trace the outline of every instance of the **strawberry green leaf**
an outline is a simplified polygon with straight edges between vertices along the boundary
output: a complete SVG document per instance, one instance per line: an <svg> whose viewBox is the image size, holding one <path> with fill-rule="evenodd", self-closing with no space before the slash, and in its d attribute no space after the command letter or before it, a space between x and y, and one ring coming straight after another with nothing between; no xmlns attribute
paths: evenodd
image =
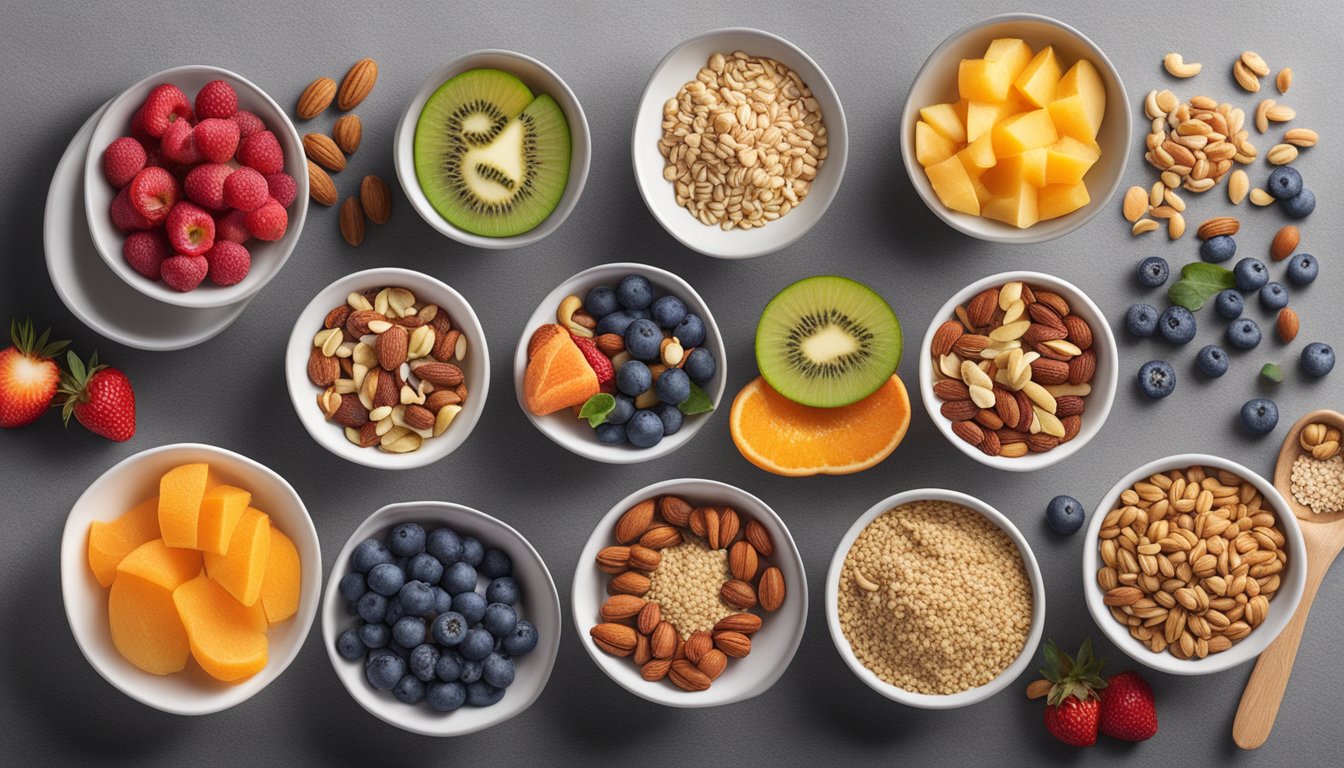
<svg viewBox="0 0 1344 768"><path fill-rule="evenodd" d="M591 397L585 402L580 411L579 418L583 418L588 420L590 427L594 428L606 422L608 416L614 410L616 403L614 396L607 393L599 393Z"/></svg>
<svg viewBox="0 0 1344 768"><path fill-rule="evenodd" d="M1208 300L1222 290L1234 287L1235 279L1232 271L1216 265L1200 262L1185 265L1182 269L1181 278L1168 290L1168 298L1171 303L1184 307L1191 311L1198 311Z"/></svg>

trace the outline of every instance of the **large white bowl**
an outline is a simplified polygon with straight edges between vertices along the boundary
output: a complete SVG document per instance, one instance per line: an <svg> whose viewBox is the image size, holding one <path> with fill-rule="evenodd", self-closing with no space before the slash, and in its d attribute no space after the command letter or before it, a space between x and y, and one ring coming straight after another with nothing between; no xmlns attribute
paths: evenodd
<svg viewBox="0 0 1344 768"><path fill-rule="evenodd" d="M1055 19L1031 13L1012 13L985 18L961 28L944 40L930 55L912 82L902 113L900 145L906 173L925 205L947 224L965 234L983 240L1008 243L1036 243L1060 237L1084 225L1105 207L1121 184L1131 148L1131 107L1120 75L1103 50L1075 28ZM1103 154L1084 179L1090 196L1090 203L1069 214L1022 229L994 220L950 210L940 202L914 152L914 129L921 107L958 100L957 76L960 59L981 58L992 39L1008 37L1021 38L1037 50L1050 44L1066 65L1086 57L1096 66L1107 90L1105 115L1097 139Z"/></svg>
<svg viewBox="0 0 1344 768"><path fill-rule="evenodd" d="M80 651L102 677L129 697L151 707L178 715L204 715L227 709L251 698L280 676L300 652L316 613L321 582L321 556L318 536L304 504L290 484L272 470L240 454L209 445L184 443L152 448L124 459L95 480L73 505L62 534L60 563L62 595L67 618ZM128 662L113 645L108 622L108 591L99 584L90 569L87 554L88 530L94 520L111 521L141 502L158 494L160 476L179 465L206 461L221 480L252 492L252 504L269 515L274 526L293 540L301 559L301 595L297 615L268 629L269 661L260 672L234 685L212 679L192 661L183 672L162 676L146 673Z"/></svg>
<svg viewBox="0 0 1344 768"><path fill-rule="evenodd" d="M489 49L463 54L435 70L424 80L403 114L394 136L394 163L400 185L415 210L429 225L442 234L464 244L480 248L495 249L517 248L538 242L560 227L576 206L585 185L591 161L591 138L585 114L576 96L563 79L545 64L527 55L505 50ZM561 108L568 124L571 140L571 161L568 180L560 201L548 217L530 231L509 237L489 237L467 231L448 222L429 202L419 183L414 160L414 140L418 120L427 101L438 88L453 77L467 71L481 68L498 69L515 75L537 95L549 94Z"/></svg>
<svg viewBox="0 0 1344 768"><path fill-rule="evenodd" d="M638 189L652 214L672 236L689 248L709 256L728 259L749 258L781 250L801 238L821 219L838 191L847 163L847 124L838 94L818 64L797 46L775 34L752 28L724 28L701 33L674 47L656 67L639 102L632 134L632 160ZM828 156L822 163L806 198L786 215L757 229L728 231L705 225L676 203L673 187L663 176L665 161L658 148L662 135L663 106L687 81L692 81L714 53L730 54L738 50L776 60L794 70L809 88L820 105L828 136Z"/></svg>
<svg viewBox="0 0 1344 768"><path fill-rule="evenodd" d="M206 65L188 65L165 70L142 79L111 100L93 130L84 164L84 207L93 241L104 261L123 281L147 296L164 303L193 308L216 307L242 302L256 294L279 272L297 244L307 213L308 173L300 136L283 108L251 81L229 70ZM160 280L151 280L132 269L122 254L125 236L113 225L109 210L117 191L107 181L102 172L102 154L113 140L130 134L131 119L153 88L169 82L181 88L194 103L196 92L208 82L218 79L226 80L237 92L239 109L255 113L276 136L285 154L284 172L293 177L298 185L295 201L287 209L288 223L284 237L271 243L254 239L245 244L252 258L249 275L234 286L220 287L207 280L190 292L179 292Z"/></svg>
<svg viewBox="0 0 1344 768"><path fill-rule="evenodd" d="M514 388L519 407L536 428L555 443L576 454L604 463L627 464L648 461L671 453L692 439L715 412L686 416L679 431L650 448L642 449L629 444L607 445L599 443L587 421L574 417L568 409L538 417L527 408L524 392L524 382L527 364L527 347L533 333L539 326L556 322L556 311L562 299L572 294L583 298L590 289L603 283L615 287L626 275L637 274L649 279L658 295L670 294L682 299L689 311L700 316L706 328L706 339L703 345L715 356L716 372L704 390L718 411L726 383L727 357L719 329L706 303L691 286L675 274L644 264L622 262L595 266L570 277L547 295L525 324L516 347L513 365Z"/></svg>
<svg viewBox="0 0 1344 768"><path fill-rule="evenodd" d="M561 615L558 593L546 565L527 539L507 524L482 512L454 503L431 501L397 503L377 510L355 529L335 560L323 595L322 632L327 654L340 681L355 701L371 714L398 728L427 736L462 736L490 727L524 712L540 695L552 672L559 647ZM501 548L512 560L514 577L522 589L522 600L518 606L519 617L534 624L540 637L536 649L517 661L516 678L501 701L492 706L481 708L466 706L448 714L434 711L425 704L407 705L395 699L390 692L376 691L367 681L362 660L349 661L338 654L334 643L342 632L358 625L359 620L350 614L339 590L339 581L350 569L350 556L357 544L371 537L383 538L392 527L404 522L415 522L427 527L449 526L462 535L476 537L487 547Z"/></svg>
<svg viewBox="0 0 1344 768"><path fill-rule="evenodd" d="M286 348L285 371L287 386L295 411L304 427L317 443L334 454L354 463L381 469L409 469L424 466L440 460L458 448L470 435L483 412L490 380L488 347L485 334L476 314L462 294L436 279L416 271L390 267L364 270L339 279L320 291L298 316ZM345 303L349 293L384 287L405 287L420 300L432 302L448 313L454 326L467 337L467 358L460 364L468 390L468 399L443 435L424 440L420 449L406 454L386 453L375 447L361 448L346 439L343 428L325 418L315 400L322 390L312 384L307 375L307 364L315 334L323 328L326 315L334 308Z"/></svg>
<svg viewBox="0 0 1344 768"><path fill-rule="evenodd" d="M1012 522L995 508L977 498L951 490L926 488L901 492L881 501L865 512L847 531L835 551L825 583L825 603L827 623L832 639L844 662L860 680L882 696L908 706L926 709L954 709L977 703L994 695L1016 680L1030 665L1043 631L1046 607L1045 589L1040 571L1029 544ZM838 593L844 560L858 536L877 517L900 505L927 500L954 503L975 511L996 525L1010 537L1017 547L1031 586L1032 596L1032 616L1029 634L1022 650L1012 664L990 682L975 688L948 695L936 695L911 692L882 680L857 658L841 628L838 609Z"/></svg>
<svg viewBox="0 0 1344 768"><path fill-rule="evenodd" d="M1305 588L1307 554L1298 521L1284 499L1274 486L1258 474L1235 462L1213 455L1191 453L1168 456L1148 463L1123 476L1103 498L1094 511L1088 525L1084 542L1082 570L1084 596L1088 609L1097 625L1111 642L1136 661L1155 670L1175 675L1203 675L1227 670L1254 659L1275 640L1296 612ZM1281 585L1269 603L1269 615L1262 624L1228 650L1199 659L1182 660L1168 652L1154 653L1145 645L1130 635L1127 627L1116 621L1103 601L1103 593L1095 578L1100 565L1098 537L1103 519L1118 503L1121 493L1138 481L1175 469L1184 470L1194 466L1203 466L1231 472L1254 485L1277 516L1286 541L1288 559L1281 573Z"/></svg>
<svg viewBox="0 0 1344 768"><path fill-rule="evenodd" d="M922 400L931 420L948 441L972 459L996 469L1026 472L1052 466L1079 451L1100 432L1111 410L1117 387L1118 355L1113 333L1103 313L1089 297L1073 284L1052 275L1028 271L1014 271L989 276L975 282L955 294L934 316L921 343L919 381ZM1091 383L1092 391L1084 400L1086 409L1082 417L1081 430L1074 439L1045 453L1029 453L1021 457L990 456L955 435L952 430L952 422L941 414L940 409L943 401L934 394L933 387L937 379L937 364L930 351L934 334L944 321L955 319L954 308L964 305L982 290L1011 281L1020 281L1055 292L1069 302L1071 312L1086 320L1093 333L1092 349L1097 353L1096 371Z"/></svg>
<svg viewBox="0 0 1344 768"><path fill-rule="evenodd" d="M599 521L580 555L572 587L572 618L581 643L598 667L616 683L641 698L671 707L686 708L712 707L746 700L766 692L783 675L798 648L805 630L809 600L804 567L795 543L782 519L759 498L737 487L712 480L687 478L662 481L638 490L618 502ZM786 602L775 612L762 614L763 628L751 636L751 653L745 658L732 660L723 674L705 691L689 693L667 682L651 683L643 679L639 668L628 658L614 657L598 648L588 632L592 626L602 621L599 609L608 596L605 588L609 577L595 566L596 554L605 547L615 544L614 531L617 520L628 508L645 499L666 495L680 496L695 506L731 507L745 518L758 521L769 532L775 551L770 561L781 570L786 588Z"/></svg>

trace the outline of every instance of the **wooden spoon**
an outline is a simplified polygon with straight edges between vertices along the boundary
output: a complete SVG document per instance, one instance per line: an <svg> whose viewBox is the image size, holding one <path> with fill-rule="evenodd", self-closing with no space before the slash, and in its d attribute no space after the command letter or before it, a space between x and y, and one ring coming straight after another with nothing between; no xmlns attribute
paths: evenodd
<svg viewBox="0 0 1344 768"><path fill-rule="evenodd" d="M1268 738L1286 689L1312 602L1329 567L1344 546L1344 512L1317 515L1294 499L1291 486L1292 464L1303 451L1298 440L1303 428L1310 424L1320 422L1344 431L1344 414L1328 410L1318 410L1307 414L1297 422L1284 440L1275 470L1274 484L1299 520L1307 556L1307 567L1304 592L1297 611L1276 640L1261 654L1245 688L1233 725L1233 740L1242 749L1255 749L1261 746Z"/></svg>

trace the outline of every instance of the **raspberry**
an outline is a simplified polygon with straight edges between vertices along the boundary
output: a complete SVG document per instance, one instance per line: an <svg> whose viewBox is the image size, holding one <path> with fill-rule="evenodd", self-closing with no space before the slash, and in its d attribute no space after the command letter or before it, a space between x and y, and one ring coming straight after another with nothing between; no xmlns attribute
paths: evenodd
<svg viewBox="0 0 1344 768"><path fill-rule="evenodd" d="M287 214L285 208L273 199L268 201L258 208L246 214L246 224L249 231L260 240L272 241L279 240L284 234L287 227Z"/></svg>
<svg viewBox="0 0 1344 768"><path fill-rule="evenodd" d="M610 360L599 350L591 339L579 337L571 334L571 337L583 354L586 360L597 376L600 385L601 384L611 381L615 378L614 368Z"/></svg>
<svg viewBox="0 0 1344 768"><path fill-rule="evenodd" d="M145 144L147 151L150 144L157 145L157 138L150 135L145 128L144 121L144 108L143 104L133 115L130 126L130 135Z"/></svg>
<svg viewBox="0 0 1344 768"><path fill-rule="evenodd" d="M219 241L204 255L209 265L209 279L219 286L229 286L241 282L247 275L250 269L250 254L243 245L229 241Z"/></svg>
<svg viewBox="0 0 1344 768"><path fill-rule="evenodd" d="M173 289L183 292L190 291L199 286L206 276L209 268L207 260L202 256L173 255L162 262L160 270L160 278Z"/></svg>
<svg viewBox="0 0 1344 768"><path fill-rule="evenodd" d="M236 93L230 84L223 80L215 80L208 83L198 91L195 102L195 109L198 119L217 118L226 119L232 116L237 110L237 97Z"/></svg>
<svg viewBox="0 0 1344 768"><path fill-rule="evenodd" d="M151 138L148 143L142 142L142 145L146 153L145 167L163 167L165 162L162 156L161 149L158 141Z"/></svg>
<svg viewBox="0 0 1344 768"><path fill-rule="evenodd" d="M178 182L169 171L158 167L146 167L137 174L126 188L129 192L129 201L137 213L154 225L163 221L181 197L181 192Z"/></svg>
<svg viewBox="0 0 1344 768"><path fill-rule="evenodd" d="M265 178L267 183L270 196L277 200L281 205L287 208L295 200L297 193L297 183L289 174L282 172L268 174Z"/></svg>
<svg viewBox="0 0 1344 768"><path fill-rule="evenodd" d="M202 207L212 210L223 210L227 207L225 191L228 179L234 172L231 166L219 163L203 163L194 167L186 174L183 184L186 197Z"/></svg>
<svg viewBox="0 0 1344 768"><path fill-rule="evenodd" d="M190 165L200 162L202 158L199 149L195 143L193 126L186 120L178 120L171 124L163 135L161 141L161 149L163 157L171 162Z"/></svg>
<svg viewBox="0 0 1344 768"><path fill-rule="evenodd" d="M114 187L121 188L128 184L145 165L147 156L143 146L136 139L129 137L121 137L109 144L103 154L102 163L105 176Z"/></svg>
<svg viewBox="0 0 1344 768"><path fill-rule="evenodd" d="M283 151L275 135L269 131L260 131L249 136L241 142L237 155L241 163L258 171L264 175L278 172L283 169L284 161Z"/></svg>
<svg viewBox="0 0 1344 768"><path fill-rule="evenodd" d="M179 88L170 84L163 84L152 90L141 109L144 129L151 136L157 138L163 136L171 124L178 121L190 122L192 115L191 105L186 96Z"/></svg>
<svg viewBox="0 0 1344 768"><path fill-rule="evenodd" d="M129 186L121 189L115 197L110 207L110 213L114 226L123 233L155 228L156 224L139 213L131 203L130 198Z"/></svg>
<svg viewBox="0 0 1344 768"><path fill-rule="evenodd" d="M266 178L252 168L243 167L234 172L223 182L223 201L227 206L244 212L254 210L264 204L270 197Z"/></svg>
<svg viewBox="0 0 1344 768"><path fill-rule="evenodd" d="M123 248L123 255L132 268L140 274L153 280L160 278L162 261L173 255L161 232L133 232L127 236Z"/></svg>
<svg viewBox="0 0 1344 768"><path fill-rule="evenodd" d="M169 243L177 254L189 256L201 256L213 246L215 233L214 220L207 211L189 202L180 202L173 207L167 218L166 231Z"/></svg>
<svg viewBox="0 0 1344 768"><path fill-rule="evenodd" d="M239 129L236 123L228 119L208 118L197 124L193 130L194 141L200 153L206 160L217 163L225 163L232 159L239 143Z"/></svg>
<svg viewBox="0 0 1344 768"><path fill-rule="evenodd" d="M215 236L216 244L224 240L241 244L246 243L252 236L246 224L246 213L238 210L233 210L215 219Z"/></svg>
<svg viewBox="0 0 1344 768"><path fill-rule="evenodd" d="M259 117L252 113L245 110L239 110L230 117L238 126L240 131L240 137L245 138L255 133L266 130L264 124Z"/></svg>

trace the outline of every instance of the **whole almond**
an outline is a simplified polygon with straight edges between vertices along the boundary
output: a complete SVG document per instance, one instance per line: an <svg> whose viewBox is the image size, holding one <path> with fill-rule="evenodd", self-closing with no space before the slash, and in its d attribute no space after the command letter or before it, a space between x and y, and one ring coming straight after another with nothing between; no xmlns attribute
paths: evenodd
<svg viewBox="0 0 1344 768"><path fill-rule="evenodd" d="M369 421L359 428L360 434L360 446L366 448L375 446L380 443L381 437L377 432L377 423Z"/></svg>
<svg viewBox="0 0 1344 768"><path fill-rule="evenodd" d="M1093 341L1093 333L1087 322L1076 315L1071 315L1063 319L1068 332L1066 338L1080 348L1085 350L1091 348Z"/></svg>
<svg viewBox="0 0 1344 768"><path fill-rule="evenodd" d="M1061 441L1068 442L1078 435L1081 429L1081 415L1072 415L1060 419L1064 428L1065 434Z"/></svg>
<svg viewBox="0 0 1344 768"><path fill-rule="evenodd" d="M984 439L978 446L981 451L987 455L992 456L999 456L1002 446L995 432L987 432Z"/></svg>
<svg viewBox="0 0 1344 768"><path fill-rule="evenodd" d="M338 147L347 155L353 155L358 149L362 139L362 124L357 114L347 114L338 119L333 126L332 133L333 138Z"/></svg>
<svg viewBox="0 0 1344 768"><path fill-rule="evenodd" d="M1052 450L1060 444L1060 439L1042 432L1037 434L1029 435L1026 440L1029 451L1041 453Z"/></svg>
<svg viewBox="0 0 1344 768"><path fill-rule="evenodd" d="M727 667L728 661L728 657L721 651L717 649L710 649L703 656L697 664L697 668L702 672L711 680L717 679Z"/></svg>
<svg viewBox="0 0 1344 768"><path fill-rule="evenodd" d="M433 363L426 363L414 368L414 373L417 377L438 387L456 387L464 382L464 376L460 368L450 363L435 362Z"/></svg>
<svg viewBox="0 0 1344 768"><path fill-rule="evenodd" d="M769 612L774 612L781 607L786 597L786 588L782 573L779 568L773 566L766 569L761 575L758 587L760 604L763 609ZM986 438L986 443L993 434L987 433Z"/></svg>
<svg viewBox="0 0 1344 768"><path fill-rule="evenodd" d="M346 323L346 330L358 338L371 333L369 324L374 321L386 321L386 317L374 310L358 310L349 314Z"/></svg>
<svg viewBox="0 0 1344 768"><path fill-rule="evenodd" d="M1279 337L1285 344L1291 342L1298 334L1300 326L1300 321L1296 312L1292 309L1288 307L1284 307L1280 311L1277 317L1277 328Z"/></svg>
<svg viewBox="0 0 1344 768"><path fill-rule="evenodd" d="M637 614L636 622L636 626L640 633L647 634L651 634L661 621L661 610L659 604L649 600Z"/></svg>
<svg viewBox="0 0 1344 768"><path fill-rule="evenodd" d="M337 358L323 355L322 350L314 347L311 351L307 367L307 373L310 380L315 386L324 387L332 385L340 373L340 366Z"/></svg>
<svg viewBox="0 0 1344 768"><path fill-rule="evenodd" d="M369 422L368 412L363 406L358 397L353 394L346 394L341 396L339 408L331 417L332 421L344 427L358 428Z"/></svg>
<svg viewBox="0 0 1344 768"><path fill-rule="evenodd" d="M641 669L641 677L648 682L658 682L666 678L670 670L672 662L669 660L664 660L654 659L643 665Z"/></svg>
<svg viewBox="0 0 1344 768"><path fill-rule="evenodd" d="M1034 295L1037 303L1045 304L1055 311L1061 318L1068 316L1071 312L1071 308L1067 301L1061 296L1055 293L1046 291L1036 291Z"/></svg>
<svg viewBox="0 0 1344 768"><path fill-rule="evenodd" d="M392 325L388 330L378 335L376 347L380 366L385 370L390 371L398 369L407 359L407 352L409 340L409 335L406 329L399 325Z"/></svg>
<svg viewBox="0 0 1344 768"><path fill-rule="evenodd" d="M686 526L693 508L688 502L678 496L664 496L658 500L657 510L664 520L676 526Z"/></svg>
<svg viewBox="0 0 1344 768"><path fill-rule="evenodd" d="M935 332L931 345L932 354L939 357L950 353L953 349L955 343L964 333L963 327L959 321L950 320L943 323Z"/></svg>
<svg viewBox="0 0 1344 768"><path fill-rule="evenodd" d="M1068 383L1074 385L1090 383L1095 374L1097 362L1095 351L1086 348L1082 354L1073 358L1068 364Z"/></svg>
<svg viewBox="0 0 1344 768"><path fill-rule="evenodd" d="M746 634L730 631L715 633L713 645L729 657L740 658L747 656L751 649L751 640Z"/></svg>
<svg viewBox="0 0 1344 768"><path fill-rule="evenodd" d="M1067 328L1063 327L1063 322L1060 327L1037 322L1030 325L1022 337L1022 343L1026 345L1033 345L1047 341L1066 338L1068 334Z"/></svg>
<svg viewBox="0 0 1344 768"><path fill-rule="evenodd" d="M623 337L614 333L608 333L596 336L594 342L600 351L609 357L613 357L623 351L625 348Z"/></svg>
<svg viewBox="0 0 1344 768"><path fill-rule="evenodd" d="M665 659L672 658L677 649L678 634L673 625L666 621L660 621L650 635L651 651L654 658Z"/></svg>
<svg viewBox="0 0 1344 768"><path fill-rule="evenodd" d="M1066 326L1060 315L1049 306L1042 303L1038 302L1032 304L1027 307L1027 311L1029 316L1034 322L1062 330L1066 330Z"/></svg>
<svg viewBox="0 0 1344 768"><path fill-rule="evenodd" d="M436 332L435 343L429 355L436 360L443 362L448 362L456 359L457 344L461 339L461 334L459 330L453 329L443 333Z"/></svg>
<svg viewBox="0 0 1344 768"><path fill-rule="evenodd" d="M1068 378L1070 366L1065 362L1042 358L1034 361L1029 365L1032 371L1031 380L1044 386L1063 384Z"/></svg>
<svg viewBox="0 0 1344 768"><path fill-rule="evenodd" d="M321 205L328 206L334 205L338 198L338 193L334 183L326 171L310 160L306 160L309 177L309 190L311 199Z"/></svg>
<svg viewBox="0 0 1344 768"><path fill-rule="evenodd" d="M641 597L647 593L650 587L650 580L646 575L633 571L627 571L615 576L608 584L608 594L627 594Z"/></svg>
<svg viewBox="0 0 1344 768"><path fill-rule="evenodd" d="M719 516L719 522L718 541L720 549L727 549L737 537L741 527L740 518L732 508L724 508Z"/></svg>
<svg viewBox="0 0 1344 768"><path fill-rule="evenodd" d="M934 394L942 400L969 400L970 396L968 386L964 383L960 381L952 379L943 379L935 382L933 389Z"/></svg>
<svg viewBox="0 0 1344 768"><path fill-rule="evenodd" d="M1081 397L1075 396L1062 396L1056 398L1056 410L1055 415L1061 419L1068 416L1081 415L1085 409L1085 402Z"/></svg>
<svg viewBox="0 0 1344 768"><path fill-rule="evenodd" d="M332 138L322 133L308 133L303 136L302 141L305 153L309 160L326 169L333 172L341 172L346 166L346 158Z"/></svg>
<svg viewBox="0 0 1344 768"><path fill-rule="evenodd" d="M636 641L636 647L631 659L638 666L643 666L653 659L650 636L643 634L637 634Z"/></svg>
<svg viewBox="0 0 1344 768"><path fill-rule="evenodd" d="M627 544L638 540L643 533L648 529L652 522L655 509L655 503L653 499L647 499L634 505L621 515L615 526L615 535L618 543Z"/></svg>
<svg viewBox="0 0 1344 768"><path fill-rule="evenodd" d="M613 655L622 656L628 656L632 654L637 644L635 629L621 624L607 622L595 625L590 630L590 636L601 649Z"/></svg>
<svg viewBox="0 0 1344 768"><path fill-rule="evenodd" d="M617 622L637 616L647 603L644 599L630 595L618 594L609 597L600 608L600 614L604 622Z"/></svg>
<svg viewBox="0 0 1344 768"><path fill-rule="evenodd" d="M425 407L432 412L436 413L445 406L461 404L461 400L454 391L445 389L436 389L427 396Z"/></svg>
<svg viewBox="0 0 1344 768"><path fill-rule="evenodd" d="M1113 606L1118 607L1131 605L1137 602L1145 596L1139 588L1130 586L1119 586L1110 590L1103 595L1103 603L1107 606Z"/></svg>
<svg viewBox="0 0 1344 768"><path fill-rule="evenodd" d="M1034 416L1033 409L1033 403L1025 392L1021 391L1016 391L1011 394L1016 400L1019 415L1018 422L1015 427L1018 431L1029 432ZM1004 423L1008 424L1007 418Z"/></svg>
<svg viewBox="0 0 1344 768"><path fill-rule="evenodd" d="M991 287L976 295L968 304L966 308L967 315L973 326L980 328L987 326L991 323L994 313L998 308L999 288Z"/></svg>
<svg viewBox="0 0 1344 768"><path fill-rule="evenodd" d="M349 316L351 309L348 304L343 304L334 308L328 313L324 319L324 328L329 329L340 327L344 327L345 323Z"/></svg>
<svg viewBox="0 0 1344 768"><path fill-rule="evenodd" d="M1232 217L1216 217L1207 220L1200 225L1196 233L1199 240L1207 240L1216 236L1237 234L1239 230L1239 221Z"/></svg>
<svg viewBox="0 0 1344 768"><path fill-rule="evenodd" d="M601 549L596 557L596 563L599 569L606 573L615 575L623 572L629 568L629 546L610 546Z"/></svg>
<svg viewBox="0 0 1344 768"><path fill-rule="evenodd" d="M954 351L964 358L968 358L976 356L988 346L989 340L987 336L979 334L964 334L954 343Z"/></svg>
<svg viewBox="0 0 1344 768"><path fill-rule="evenodd" d="M659 550L679 545L684 540L679 529L671 525L655 524L648 529L639 539L640 546L655 550Z"/></svg>
<svg viewBox="0 0 1344 768"><path fill-rule="evenodd" d="M717 622L713 628L715 632L732 631L748 635L760 630L762 623L761 617L755 614L747 613L737 613L725 617Z"/></svg>
<svg viewBox="0 0 1344 768"><path fill-rule="evenodd" d="M400 403L400 391L402 384L399 371L384 371L382 375L377 377L377 387L373 399L375 407L387 406L394 407ZM373 374L372 370L369 375Z"/></svg>
<svg viewBox="0 0 1344 768"><path fill-rule="evenodd" d="M741 580L750 582L755 577L758 566L758 557L755 549L748 541L744 540L733 543L729 550L729 570L733 577Z"/></svg>
<svg viewBox="0 0 1344 768"><path fill-rule="evenodd" d="M300 120L308 120L315 117L326 109L331 103L337 92L337 84L329 77L319 77L310 83L304 90L299 98L296 108L296 113Z"/></svg>
<svg viewBox="0 0 1344 768"><path fill-rule="evenodd" d="M687 659L677 659L672 661L668 676L676 685L686 691L695 692L706 690L710 687L712 680Z"/></svg>
<svg viewBox="0 0 1344 768"><path fill-rule="evenodd" d="M431 411L423 406L418 404L412 404L407 406L403 416L403 420L410 428L421 430L432 430L436 420L436 412Z"/></svg>
<svg viewBox="0 0 1344 768"><path fill-rule="evenodd" d="M773 544L769 533L762 524L753 519L747 523L745 530L745 537L761 557L771 557L773 553Z"/></svg>
<svg viewBox="0 0 1344 768"><path fill-rule="evenodd" d="M1012 426L1016 425L1020 418L1015 397L1009 390L997 384L993 389L995 396L995 409L1001 420L1007 425Z"/></svg>
<svg viewBox="0 0 1344 768"><path fill-rule="evenodd" d="M693 663L698 665L705 654L714 648L714 640L710 633L702 631L693 632L686 642L684 649L685 658Z"/></svg>
<svg viewBox="0 0 1344 768"><path fill-rule="evenodd" d="M730 579L723 584L720 590L720 597L724 602L733 607L742 610L750 609L756 605L757 601L756 591L748 582L738 579Z"/></svg>
<svg viewBox="0 0 1344 768"><path fill-rule="evenodd" d="M363 178L360 187L360 199L365 213L371 221L377 224L386 224L390 219L392 202L389 187L381 178L375 175L368 175Z"/></svg>
<svg viewBox="0 0 1344 768"><path fill-rule="evenodd" d="M977 414L974 421L982 427L987 429L994 430L1001 429L1004 425L1002 418L998 416L996 410L982 408Z"/></svg>
<svg viewBox="0 0 1344 768"><path fill-rule="evenodd" d="M941 415L946 418L952 421L969 421L978 413L979 409L974 402L966 400L964 401L947 401L943 402L940 408Z"/></svg>
<svg viewBox="0 0 1344 768"><path fill-rule="evenodd" d="M355 63L347 73L342 81L336 98L338 110L347 111L357 106L367 97L375 85L378 75L378 68L376 62L370 58L364 58Z"/></svg>
<svg viewBox="0 0 1344 768"><path fill-rule="evenodd" d="M952 429L953 433L966 442L974 446L978 446L984 440L984 432L979 425L972 421L956 421L952 423Z"/></svg>
<svg viewBox="0 0 1344 768"><path fill-rule="evenodd" d="M1300 243L1300 231L1295 225L1285 225L1278 230L1271 244L1270 253L1273 261L1282 261L1294 253Z"/></svg>
<svg viewBox="0 0 1344 768"><path fill-rule="evenodd" d="M359 199L355 197L349 197L342 203L339 214L339 228L344 240L353 247L357 247L363 242L365 234L365 216Z"/></svg>
<svg viewBox="0 0 1344 768"><path fill-rule="evenodd" d="M660 551L639 545L631 545L629 556L629 564L631 568L644 572L651 572L657 569L661 563L662 555Z"/></svg>

